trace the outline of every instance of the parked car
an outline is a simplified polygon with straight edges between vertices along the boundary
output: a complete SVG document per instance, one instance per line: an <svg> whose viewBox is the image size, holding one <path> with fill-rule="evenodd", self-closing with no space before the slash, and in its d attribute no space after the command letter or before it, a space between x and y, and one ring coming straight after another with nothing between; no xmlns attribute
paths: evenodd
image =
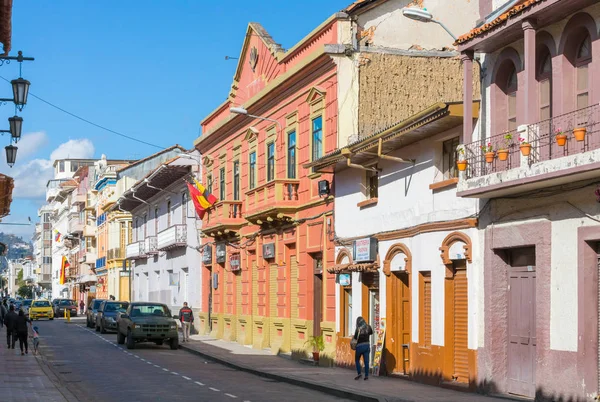
<svg viewBox="0 0 600 402"><path fill-rule="evenodd" d="M109 330L113 331L117 331L117 321L116 321L118 313L125 313L129 305L129 302L113 301L103 301L98 309L96 317L95 328L97 332L105 333Z"/></svg>
<svg viewBox="0 0 600 402"><path fill-rule="evenodd" d="M165 342L169 342L170 348L174 350L178 349L179 345L177 323L174 318L178 316L172 317L169 308L165 305L160 303L144 302L135 302L130 304L125 313L118 314L117 323L117 340L118 344L123 344L126 342L127 349L134 349L136 343L143 342L153 342L160 346Z"/></svg>
<svg viewBox="0 0 600 402"><path fill-rule="evenodd" d="M96 315L100 306L105 299L92 299L88 306L86 313L87 318L86 323L87 327L92 328L95 326L96 320Z"/></svg>
<svg viewBox="0 0 600 402"><path fill-rule="evenodd" d="M71 317L76 317L77 315L78 308L75 301L71 299L57 299L54 308L54 315L57 317L64 316L65 310L69 310Z"/></svg>
<svg viewBox="0 0 600 402"><path fill-rule="evenodd" d="M31 299L24 299L21 305L21 309L23 310L25 315L28 316L29 314L29 310L33 300Z"/></svg>
<svg viewBox="0 0 600 402"><path fill-rule="evenodd" d="M47 318L50 320L54 320L54 315L53 308L49 300L38 299L40 300L35 300L31 303L31 307L29 309L29 318L32 320L37 320L41 318Z"/></svg>

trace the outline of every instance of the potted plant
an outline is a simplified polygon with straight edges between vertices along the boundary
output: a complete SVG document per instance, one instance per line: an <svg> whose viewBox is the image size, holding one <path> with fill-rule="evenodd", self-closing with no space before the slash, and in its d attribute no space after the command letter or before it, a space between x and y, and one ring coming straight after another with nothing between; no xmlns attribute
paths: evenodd
<svg viewBox="0 0 600 402"><path fill-rule="evenodd" d="M586 130L587 132L586 127L577 127L573 129L573 133L576 140L580 142L585 140Z"/></svg>
<svg viewBox="0 0 600 402"><path fill-rule="evenodd" d="M555 131L555 136L557 144L562 147L566 145L567 137L567 135L559 128L558 127Z"/></svg>
<svg viewBox="0 0 600 402"><path fill-rule="evenodd" d="M486 145L482 145L481 147L483 154L484 152L485 158L487 163L492 163L494 159L495 155L495 151L494 153L493 148L491 142Z"/></svg>
<svg viewBox="0 0 600 402"><path fill-rule="evenodd" d="M325 348L324 340L322 335L318 335L320 336L312 336L305 342L305 346L307 343L313 350L312 355L313 353L313 360L316 362L320 361L319 360L320 354Z"/></svg>
<svg viewBox="0 0 600 402"><path fill-rule="evenodd" d="M531 151L531 144L523 138L520 137L519 139L520 143L520 149L523 156L529 156Z"/></svg>
<svg viewBox="0 0 600 402"><path fill-rule="evenodd" d="M512 144L512 139L513 137L511 133L507 133L504 137L504 143L505 147L497 151L498 157L498 159L502 161L506 161L508 159L509 149Z"/></svg>
<svg viewBox="0 0 600 402"><path fill-rule="evenodd" d="M461 146L457 148L457 167L459 171L465 171L467 166L466 154L464 146Z"/></svg>

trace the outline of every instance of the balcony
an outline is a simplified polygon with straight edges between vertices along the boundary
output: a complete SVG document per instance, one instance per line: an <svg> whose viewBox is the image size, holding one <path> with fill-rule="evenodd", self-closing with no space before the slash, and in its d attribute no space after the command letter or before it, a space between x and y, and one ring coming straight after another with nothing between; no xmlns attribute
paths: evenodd
<svg viewBox="0 0 600 402"><path fill-rule="evenodd" d="M86 194L82 194L76 193L73 195L72 202L75 205L81 204L79 205L85 205L86 201Z"/></svg>
<svg viewBox="0 0 600 402"><path fill-rule="evenodd" d="M145 251L145 242L143 241L139 241L127 245L126 250L126 259L138 259L145 258L148 256L147 255Z"/></svg>
<svg viewBox="0 0 600 402"><path fill-rule="evenodd" d="M174 225L169 228L162 231L158 233L157 240L157 249L161 251L168 250L179 247L183 247L187 246L187 229L186 225L178 224L180 225Z"/></svg>
<svg viewBox="0 0 600 402"><path fill-rule="evenodd" d="M89 248L85 250L81 250L78 257L80 263L92 264L96 262L97 257L96 250L93 248Z"/></svg>
<svg viewBox="0 0 600 402"><path fill-rule="evenodd" d="M245 215L245 219L254 223L258 223L261 219L286 219L285 215L294 213L300 205L299 188L300 179L276 179L246 192L247 200L247 207Z"/></svg>
<svg viewBox="0 0 600 402"><path fill-rule="evenodd" d="M83 236L86 237L95 237L96 235L96 226L87 224L88 225L84 225L83 230Z"/></svg>
<svg viewBox="0 0 600 402"><path fill-rule="evenodd" d="M69 218L69 232L72 233L83 233L84 229L84 226L80 219L78 215Z"/></svg>
<svg viewBox="0 0 600 402"><path fill-rule="evenodd" d="M483 141L477 141L464 145L467 167L458 184L458 196L478 198L492 198L522 193L579 181L592 180L600 177L600 103L526 126L520 126L518 130L493 136ZM497 151L492 162L487 162L480 146L492 145L493 150L508 149L506 161L499 160ZM525 139L531 146L529 155L525 155L521 152L519 138ZM563 146L557 141L556 133L561 131L568 136ZM574 129L585 129L585 136L581 141L574 137Z"/></svg>
<svg viewBox="0 0 600 402"><path fill-rule="evenodd" d="M147 255L151 255L158 254L158 249L157 236L148 236L144 241L144 248Z"/></svg>
<svg viewBox="0 0 600 402"><path fill-rule="evenodd" d="M242 212L243 205L241 201L219 201L208 211L203 230L206 233L210 233L211 236L227 234L228 233L239 230L246 222L243 217Z"/></svg>
<svg viewBox="0 0 600 402"><path fill-rule="evenodd" d="M124 256L124 252L125 250L121 248L112 248L114 249L109 249L107 255L107 259L108 261L116 259L122 259L126 256Z"/></svg>

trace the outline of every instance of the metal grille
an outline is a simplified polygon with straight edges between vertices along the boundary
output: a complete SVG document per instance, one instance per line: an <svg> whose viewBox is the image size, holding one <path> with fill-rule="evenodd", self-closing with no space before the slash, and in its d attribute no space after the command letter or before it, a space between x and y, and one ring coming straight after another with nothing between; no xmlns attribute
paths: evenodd
<svg viewBox="0 0 600 402"><path fill-rule="evenodd" d="M493 173L508 170L520 166L520 154L517 130L513 130L492 136L482 140L475 141L465 145L465 157L468 163L466 171L467 178L479 177ZM492 163L486 162L486 159L484 147L490 147L496 154ZM508 150L508 156L505 161L501 161L498 157L497 150ZM463 159L459 155L458 159Z"/></svg>

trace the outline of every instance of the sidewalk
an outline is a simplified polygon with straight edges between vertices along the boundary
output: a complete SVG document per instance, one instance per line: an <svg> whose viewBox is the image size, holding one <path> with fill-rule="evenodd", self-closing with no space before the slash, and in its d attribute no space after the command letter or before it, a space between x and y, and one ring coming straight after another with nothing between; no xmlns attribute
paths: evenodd
<svg viewBox="0 0 600 402"><path fill-rule="evenodd" d="M7 349L6 344L6 332L4 328L0 332L0 360L2 367L0 379L0 399L4 402L38 402L66 402L76 400L69 394L64 395L59 389L58 382L54 374L50 371L41 357L32 355L32 350L30 349L29 354L22 356L17 342L14 349ZM31 341L29 346L32 348Z"/></svg>
<svg viewBox="0 0 600 402"><path fill-rule="evenodd" d="M457 402L494 402L507 401L502 398L493 398L471 393L456 391L439 387L425 385L407 380L384 377L370 377L368 381L354 381L355 371L341 368L318 367L300 363L284 357L274 356L267 351L259 350L246 347L237 343L214 339L209 336L193 335L190 342L180 343L182 349L233 368L271 379L321 391L338 397L361 401L411 402L416 401Z"/></svg>

